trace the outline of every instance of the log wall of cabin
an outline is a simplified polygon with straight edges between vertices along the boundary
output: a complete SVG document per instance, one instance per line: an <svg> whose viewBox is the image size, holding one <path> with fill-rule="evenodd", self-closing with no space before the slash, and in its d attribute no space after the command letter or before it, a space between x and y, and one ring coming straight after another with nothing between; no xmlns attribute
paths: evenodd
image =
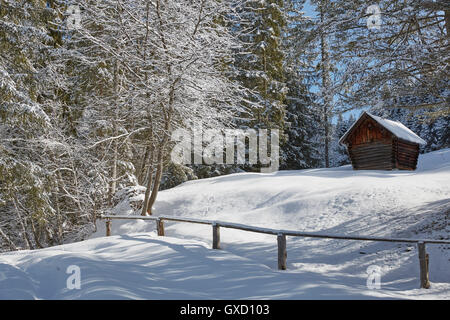
<svg viewBox="0 0 450 320"><path fill-rule="evenodd" d="M348 151L354 169L359 170L391 170L396 167L396 162L395 154L393 150L393 138L391 133L382 127L376 122L370 118L368 116L354 130L348 138Z"/></svg>
<svg viewBox="0 0 450 320"><path fill-rule="evenodd" d="M415 170L417 167L418 158L419 154L419 145L405 141L397 139L395 139L393 146L395 151L396 159L396 168L403 170Z"/></svg>

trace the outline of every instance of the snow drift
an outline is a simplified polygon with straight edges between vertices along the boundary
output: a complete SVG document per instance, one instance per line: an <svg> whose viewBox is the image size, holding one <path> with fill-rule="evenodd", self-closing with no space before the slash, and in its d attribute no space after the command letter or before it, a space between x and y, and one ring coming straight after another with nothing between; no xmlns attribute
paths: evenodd
<svg viewBox="0 0 450 320"><path fill-rule="evenodd" d="M166 237L156 237L154 222L113 220L112 237L106 238L104 224L99 220L98 229L91 240L41 250L14 252L0 255L0 298L63 299L99 299L106 298L129 299L273 299L431 298L450 299L450 246L427 244L430 261L431 289L419 289L419 267L416 246L408 244L401 244L287 237L288 266L286 271L277 271L276 237L228 229L221 229L221 250L211 250L211 230L209 226L180 223L166 223ZM325 233L417 238L449 239L450 189L450 148L420 156L417 171L353 171L350 166L337 168L279 172L271 174L243 173L188 182L172 189L162 191L155 206L155 215L168 215L227 221L263 227L304 231L320 231ZM142 197L142 188L130 188L119 195L121 200L112 212L118 214L139 214L135 209ZM367 268L374 265L379 266L381 271L381 290L367 289ZM81 289L67 290L68 265L78 265L81 271Z"/></svg>

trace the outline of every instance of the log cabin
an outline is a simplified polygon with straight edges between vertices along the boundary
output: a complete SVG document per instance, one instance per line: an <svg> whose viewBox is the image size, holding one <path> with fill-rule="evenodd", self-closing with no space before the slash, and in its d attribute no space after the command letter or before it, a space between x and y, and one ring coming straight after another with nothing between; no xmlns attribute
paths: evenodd
<svg viewBox="0 0 450 320"><path fill-rule="evenodd" d="M427 143L408 128L398 121L394 121L375 116L367 112L363 113L340 139L339 143L346 145L349 156L354 170L416 170L420 146Z"/></svg>

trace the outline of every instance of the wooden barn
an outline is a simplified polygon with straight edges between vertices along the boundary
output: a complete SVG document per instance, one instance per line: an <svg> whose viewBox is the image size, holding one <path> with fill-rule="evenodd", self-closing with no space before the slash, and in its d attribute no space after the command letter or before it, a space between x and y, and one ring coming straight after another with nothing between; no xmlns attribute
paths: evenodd
<svg viewBox="0 0 450 320"><path fill-rule="evenodd" d="M366 112L364 112L356 122L352 126L341 138L339 142L346 145L347 149L352 165L355 170L391 170L395 169L404 170L416 170L420 146L427 143L400 122L384 119Z"/></svg>

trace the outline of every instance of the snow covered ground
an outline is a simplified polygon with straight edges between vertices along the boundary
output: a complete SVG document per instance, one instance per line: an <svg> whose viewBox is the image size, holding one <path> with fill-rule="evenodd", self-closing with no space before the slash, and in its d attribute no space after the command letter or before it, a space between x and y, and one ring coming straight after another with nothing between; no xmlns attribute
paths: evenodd
<svg viewBox="0 0 450 320"><path fill-rule="evenodd" d="M211 250L212 231L210 226L166 222L166 237L156 236L154 222L138 220L132 221L113 220L112 237L106 238L104 223L99 221L98 230L90 240L41 250L14 252L0 255L0 298L61 299L83 298L88 299L360 299L384 298L450 299L450 246L427 244L427 251L430 256L430 289L419 289L419 267L416 245L407 244L367 242L287 237L287 271L277 271L277 237L221 228L221 250ZM155 207L155 215L168 215L234 222L263 227L304 231L320 231L325 233L417 238L450 239L450 148L420 156L418 171L353 171L350 166L337 168L279 172L271 174L244 173L188 182L172 189L161 192ZM116 214L127 215L136 214L129 204L142 200L142 188L136 188L121 195L123 200L114 209ZM373 264L381 268L381 289L367 288L367 268ZM71 290L65 285L69 276L66 272L69 265L80 266L81 288Z"/></svg>

